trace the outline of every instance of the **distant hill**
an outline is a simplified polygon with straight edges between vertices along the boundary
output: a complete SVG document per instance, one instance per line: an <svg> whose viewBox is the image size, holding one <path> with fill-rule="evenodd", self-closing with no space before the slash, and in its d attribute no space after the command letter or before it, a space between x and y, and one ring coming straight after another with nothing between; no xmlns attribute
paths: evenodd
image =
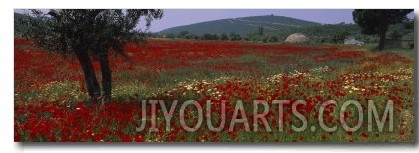
<svg viewBox="0 0 419 153"><path fill-rule="evenodd" d="M187 31L196 35L201 35L205 33L220 34L233 32L238 33L242 35L258 31L258 27L263 27L265 31L269 31L271 32L287 30L293 28L297 28L322 25L320 23L312 22L293 18L281 16L268 15L266 16L256 16L236 18L216 20L212 21L203 22L187 25L174 27L163 30L157 33L162 34L170 34L168 33L177 34L183 31Z"/></svg>

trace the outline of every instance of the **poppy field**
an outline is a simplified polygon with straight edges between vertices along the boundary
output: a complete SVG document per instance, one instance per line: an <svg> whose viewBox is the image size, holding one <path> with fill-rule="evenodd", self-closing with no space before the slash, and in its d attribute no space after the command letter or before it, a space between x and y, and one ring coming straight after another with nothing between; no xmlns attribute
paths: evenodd
<svg viewBox="0 0 419 153"><path fill-rule="evenodd" d="M244 42L149 39L145 45L138 46L131 44L124 46L129 59L116 55L110 57L113 85L111 102L104 104L97 102L90 102L85 86L83 72L79 63L75 57L58 55L46 52L34 46L30 40L22 39L15 39L14 56L14 133L16 142L414 142L414 50L371 52L357 46L318 45L272 44ZM368 101L373 101L378 115L369 121ZM360 105L362 114L355 105L349 105L342 111L342 105L349 100L357 101ZM328 127L337 127L332 133L319 126L321 121ZM324 109L320 109L321 105L330 100L336 101L336 105L327 105ZM342 119L348 127L360 127L354 131L347 131L342 125ZM94 66L100 81L100 63L95 61ZM393 114L382 120L389 105ZM280 109L276 100L287 100ZM193 100L195 105L181 105L188 100ZM382 128L376 125L378 121L385 122ZM293 106L299 100L304 100L304 104ZM263 114L265 119L257 118L255 114ZM297 131L295 127L303 127L306 123L306 128ZM239 122L232 122L233 118L243 119ZM264 101L260 106L254 100ZM238 111L239 102L244 110ZM211 126L220 128L211 131ZM172 107L175 111L168 112ZM177 111L184 106L183 111Z"/></svg>

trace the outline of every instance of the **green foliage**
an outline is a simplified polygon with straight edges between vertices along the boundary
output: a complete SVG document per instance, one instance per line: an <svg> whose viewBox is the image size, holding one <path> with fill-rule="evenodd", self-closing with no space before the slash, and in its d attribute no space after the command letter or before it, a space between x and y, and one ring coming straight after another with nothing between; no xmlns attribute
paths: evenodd
<svg viewBox="0 0 419 153"><path fill-rule="evenodd" d="M30 22L32 20L30 16L25 15L17 13L14 13L14 36L17 37L23 37L27 35L29 36L33 36L31 29L31 28L28 22Z"/></svg>
<svg viewBox="0 0 419 153"><path fill-rule="evenodd" d="M413 30L414 28L414 21L413 20L410 20L403 22L403 25L405 29Z"/></svg>
<svg viewBox="0 0 419 153"><path fill-rule="evenodd" d="M222 33L220 36L220 39L223 40L229 40L229 38L227 34L226 33Z"/></svg>
<svg viewBox="0 0 419 153"><path fill-rule="evenodd" d="M414 40L414 30L411 26L412 21L405 21L401 23L395 24L389 26L387 38L394 39L410 40Z"/></svg>
<svg viewBox="0 0 419 153"><path fill-rule="evenodd" d="M214 34L206 33L202 35L201 38L203 40L218 40L219 38L220 37L216 34Z"/></svg>
<svg viewBox="0 0 419 153"><path fill-rule="evenodd" d="M362 33L369 35L371 35L378 34L378 35L380 39L378 47L378 50L383 50L385 45L386 33L389 27L389 25L399 23L407 19L406 15L414 10L408 9L355 9L353 12L353 18L355 22L361 29ZM400 37L398 33L399 32L393 32L393 37Z"/></svg>
<svg viewBox="0 0 419 153"><path fill-rule="evenodd" d="M337 31L333 33L332 36L331 41L334 43L343 43L344 39L345 39L351 34L347 31Z"/></svg>
<svg viewBox="0 0 419 153"><path fill-rule="evenodd" d="M189 32L190 31L181 31L176 37L176 38L187 39L198 39L199 37L194 34ZM174 34L170 33L171 34L167 34L166 37L167 38L175 38Z"/></svg>
<svg viewBox="0 0 419 153"><path fill-rule="evenodd" d="M401 38L402 36L399 30L394 30L389 33L390 34L390 38L394 40L397 40Z"/></svg>
<svg viewBox="0 0 419 153"><path fill-rule="evenodd" d="M190 33L187 31L181 31L180 33L179 31L178 38L184 38Z"/></svg>
<svg viewBox="0 0 419 153"><path fill-rule="evenodd" d="M275 35L267 35L269 36L265 36L262 41L265 43L272 42L278 42L279 41L277 36Z"/></svg>
<svg viewBox="0 0 419 153"><path fill-rule="evenodd" d="M175 34L171 33L169 33L165 35L165 38L175 38L176 37Z"/></svg>
<svg viewBox="0 0 419 153"><path fill-rule="evenodd" d="M230 40L233 41L238 41L242 39L240 35L240 34L233 32L232 31L229 35Z"/></svg>
<svg viewBox="0 0 419 153"><path fill-rule="evenodd" d="M118 52L123 54L123 45L129 41L139 42L143 40L145 35L139 30L135 29L141 18L143 15L145 17L147 30L149 27L152 20L161 18L163 13L161 10L121 10L81 9L77 9L73 10L69 9L65 9L61 10L51 10L46 14L38 10L32 10L32 16L25 26L32 27L28 30L31 33L25 33L24 36L35 36L38 46L52 52L56 52L62 54L69 54L73 52L84 51L89 51L95 55L109 48L112 48Z"/></svg>
<svg viewBox="0 0 419 153"><path fill-rule="evenodd" d="M194 34L190 33L189 33L183 38L188 39L195 39L195 40L199 38L199 37Z"/></svg>
<svg viewBox="0 0 419 153"><path fill-rule="evenodd" d="M259 36L260 35L264 35L264 28L261 26L259 26L258 31Z"/></svg>
<svg viewBox="0 0 419 153"><path fill-rule="evenodd" d="M362 33L371 35L372 34L378 34L382 32L384 32L388 30L388 26L392 24L400 23L404 20L406 20L406 15L414 10L404 9L398 9L400 10L392 9L355 9L353 12L353 18L356 24L361 27L361 29Z"/></svg>
<svg viewBox="0 0 419 153"><path fill-rule="evenodd" d="M315 26L303 28L299 28L293 29L287 32L282 36L283 40L289 35L295 33L302 33L307 36L310 40L311 42L318 43L343 43L343 40L348 37L354 37L358 39L359 39L360 35L361 34L359 29L356 25L352 24L336 24L334 25L328 24L320 26ZM360 39L363 40L365 39Z"/></svg>

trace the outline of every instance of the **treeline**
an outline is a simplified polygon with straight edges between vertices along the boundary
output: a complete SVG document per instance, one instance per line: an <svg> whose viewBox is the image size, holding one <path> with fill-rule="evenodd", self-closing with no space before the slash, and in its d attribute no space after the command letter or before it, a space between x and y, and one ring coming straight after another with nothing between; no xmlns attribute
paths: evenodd
<svg viewBox="0 0 419 153"><path fill-rule="evenodd" d="M252 33L243 36L238 33L234 32L218 34L209 33L205 33L201 35L196 35L187 31L182 31L177 34L169 33L167 34L155 35L152 37L161 38L180 39L184 39L205 40L213 40L234 41L250 41L271 42L279 42L280 40L277 35L273 35L257 34L255 35Z"/></svg>
<svg viewBox="0 0 419 153"><path fill-rule="evenodd" d="M196 35L187 31L182 31L176 34L171 33L165 34L157 34L153 37L166 38L188 39L203 40L217 40L240 41L249 41L269 43L276 42L281 42L285 40L288 36L294 33L301 33L308 37L310 43L326 43L343 44L345 39L350 38L354 38L358 40L362 41L366 43L377 43L379 39L377 36L372 35L368 35L362 34L360 28L355 24L349 24L342 23L338 24L330 24L306 27L298 28L285 29L280 31L274 31L264 27L260 26L257 31L252 31L245 35L241 35L234 32L218 34L210 33L205 33L201 35ZM408 20L408 21L390 26L387 35L387 39L398 40L414 40L414 35L413 31L414 25L413 20Z"/></svg>
<svg viewBox="0 0 419 153"><path fill-rule="evenodd" d="M227 33L218 34L206 33L205 33L201 35L196 35L187 31L182 31L177 34L169 33L167 34L155 35L155 37L164 38L170 38L174 39L175 38L182 39L186 39L205 40L225 40L236 41L245 40L239 33L231 32L227 34Z"/></svg>

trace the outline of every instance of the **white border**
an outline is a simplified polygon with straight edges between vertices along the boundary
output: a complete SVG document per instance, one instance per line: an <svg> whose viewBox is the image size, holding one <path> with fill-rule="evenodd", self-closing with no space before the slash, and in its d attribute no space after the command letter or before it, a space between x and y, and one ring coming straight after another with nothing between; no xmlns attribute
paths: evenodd
<svg viewBox="0 0 419 153"><path fill-rule="evenodd" d="M0 129L1 150L5 152L87 152L98 152L110 151L125 152L132 151L151 152L180 152L184 153L189 152L229 152L233 151L249 153L252 152L295 152L349 152L355 151L360 152L418 152L418 147L411 144L402 144L386 146L382 145L363 145L357 144L357 146L333 144L326 145L322 144L306 144L302 145L290 144L265 144L253 145L248 143L239 145L235 144L209 144L195 146L198 144L185 144L181 145L175 144L147 145L127 145L108 147L104 145L91 144L83 145L79 144L70 146L64 144L60 144L55 147L47 145L52 148L42 147L29 147L23 148L21 144L13 143L13 65L13 12L14 8L100 8L246 8L285 9L283 8L293 9L297 8L304 9L322 9L326 8L341 9L366 8L407 8L418 7L416 0L387 1L377 0L364 0L360 1L352 0L345 1L337 0L235 0L154 0L146 2L137 0L110 1L102 0L16 0L12 1L3 1L0 7L0 19L2 19L0 30L1 37L0 44L0 97L1 111L0 122L2 125Z"/></svg>
<svg viewBox="0 0 419 153"><path fill-rule="evenodd" d="M9 3L12 8L266 8L285 8L294 9L299 8L308 9L331 8L340 9L345 8L349 9L358 8L412 8L414 0L392 1L380 1L378 2L374 0L352 1L334 0L291 0L287 1L271 0L242 0L238 1L234 0L217 1L201 0L174 0L170 1L166 0L139 1L135 0L126 0L117 2L115 1L93 0L74 0L70 1L58 0L50 1L52 0L14 0L13 4Z"/></svg>

